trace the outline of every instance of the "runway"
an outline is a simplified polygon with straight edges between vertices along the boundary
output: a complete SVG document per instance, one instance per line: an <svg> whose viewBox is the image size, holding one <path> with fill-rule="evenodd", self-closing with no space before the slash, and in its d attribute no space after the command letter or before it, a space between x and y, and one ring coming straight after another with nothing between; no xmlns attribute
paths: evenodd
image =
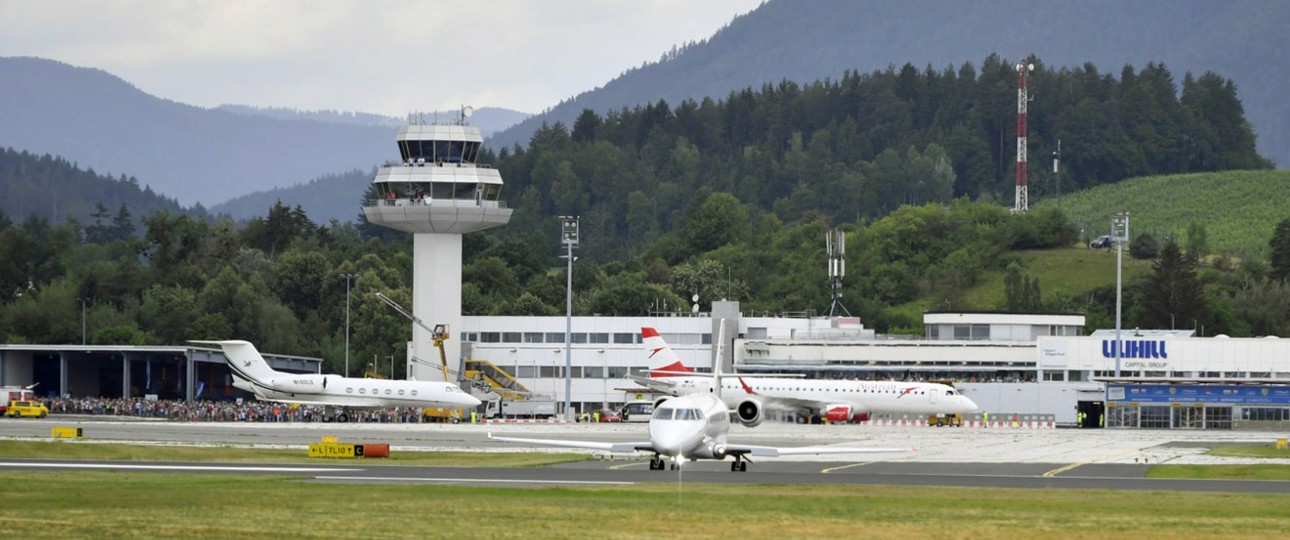
<svg viewBox="0 0 1290 540"><path fill-rule="evenodd" d="M917 451L894 455L865 455L862 461L839 461L837 456L755 460L747 472L731 473L728 462L703 461L687 463L681 472L647 470L645 461L632 455L598 456L602 459L536 468L468 468L391 466L360 460L318 465L257 465L242 463L161 463L0 459L0 470L106 470L287 475L320 482L521 486L630 485L643 483L684 482L762 484L836 484L1238 492L1253 493L1290 493L1290 481L1257 481L1146 479L1150 466L1161 463L1242 463L1248 460L1203 456L1204 449L1214 445L1265 444L1286 435L1268 432L1099 430L998 430L957 428L836 426L768 424L754 428L732 428L731 441L778 446L823 445L917 447ZM77 444L98 442L303 448L325 435L334 435L344 442L390 443L392 451L432 451L527 452L535 449L487 440L487 433L610 441L646 440L644 424L474 425L420 424L294 424L186 423L62 417L43 420L0 420L0 435L6 438L48 440L51 426L81 426L84 436ZM1255 460L1259 463L1278 463L1290 460Z"/></svg>

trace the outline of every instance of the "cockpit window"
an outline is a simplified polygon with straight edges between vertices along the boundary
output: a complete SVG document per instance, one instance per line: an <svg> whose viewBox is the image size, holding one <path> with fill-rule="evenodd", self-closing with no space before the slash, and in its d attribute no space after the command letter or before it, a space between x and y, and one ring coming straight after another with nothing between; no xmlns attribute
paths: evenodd
<svg viewBox="0 0 1290 540"><path fill-rule="evenodd" d="M699 420L703 418L699 409L691 408L685 409L678 409L674 418L677 420Z"/></svg>
<svg viewBox="0 0 1290 540"><path fill-rule="evenodd" d="M659 407L661 408L656 409L653 416L654 419L664 420L668 420L672 419L675 409L671 408Z"/></svg>
<svg viewBox="0 0 1290 540"><path fill-rule="evenodd" d="M947 390L945 394L951 396L956 395L956 392L952 390Z"/></svg>

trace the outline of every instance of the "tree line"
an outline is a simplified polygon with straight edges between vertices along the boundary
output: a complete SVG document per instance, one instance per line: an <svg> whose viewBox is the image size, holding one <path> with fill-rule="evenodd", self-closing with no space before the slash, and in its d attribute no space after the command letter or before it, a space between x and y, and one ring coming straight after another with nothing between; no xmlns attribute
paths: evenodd
<svg viewBox="0 0 1290 540"><path fill-rule="evenodd" d="M558 123L537 129L526 149L518 146L487 155L503 173L519 230L529 230L549 215L581 215L590 257L609 261L640 253L647 243L678 226L678 219L700 189L730 193L752 210L769 212L787 224L821 214L839 223L880 217L905 204L947 203L959 197L1010 203L1016 164L1017 73L1014 64L992 54L980 64L917 69L912 63L869 73L847 72L841 78L802 85L788 81L732 92L724 99L687 100L674 105L663 100L602 115L586 109L571 126ZM1153 62L1139 70L1127 65L1116 76L1091 65L1053 70L1032 59L1036 67L1029 75L1029 151L1033 198L1075 191L1136 176L1219 170L1271 168L1272 164L1255 152L1255 137L1232 81L1214 73L1185 74L1180 87L1167 67ZM1060 186L1047 165L1062 140Z"/></svg>

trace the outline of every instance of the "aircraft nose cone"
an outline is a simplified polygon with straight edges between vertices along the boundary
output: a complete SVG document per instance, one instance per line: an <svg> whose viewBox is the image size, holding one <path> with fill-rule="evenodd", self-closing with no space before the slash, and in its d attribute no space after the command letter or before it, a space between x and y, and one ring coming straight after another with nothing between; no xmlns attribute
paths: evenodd
<svg viewBox="0 0 1290 540"><path fill-rule="evenodd" d="M665 426L660 428L655 426L651 426L651 438L656 450L659 454L671 457L682 455L687 447L690 439L690 434L681 432L677 430L678 426Z"/></svg>
<svg viewBox="0 0 1290 540"><path fill-rule="evenodd" d="M459 404L464 407L471 408L477 407L482 404L482 401L477 398L468 394L462 393L458 398Z"/></svg>

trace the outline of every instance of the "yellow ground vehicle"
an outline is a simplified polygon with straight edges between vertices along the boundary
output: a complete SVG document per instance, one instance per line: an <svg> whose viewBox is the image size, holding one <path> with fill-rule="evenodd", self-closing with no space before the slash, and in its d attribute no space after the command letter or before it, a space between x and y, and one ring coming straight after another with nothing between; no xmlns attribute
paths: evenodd
<svg viewBox="0 0 1290 540"><path fill-rule="evenodd" d="M35 401L10 401L6 410L5 414L11 417L18 417L33 416L43 418L47 416L49 412L47 407L42 403Z"/></svg>
<svg viewBox="0 0 1290 540"><path fill-rule="evenodd" d="M944 415L930 415L927 420L928 426L932 426L939 427L943 426L960 427L963 425L963 420L961 414L946 414Z"/></svg>

